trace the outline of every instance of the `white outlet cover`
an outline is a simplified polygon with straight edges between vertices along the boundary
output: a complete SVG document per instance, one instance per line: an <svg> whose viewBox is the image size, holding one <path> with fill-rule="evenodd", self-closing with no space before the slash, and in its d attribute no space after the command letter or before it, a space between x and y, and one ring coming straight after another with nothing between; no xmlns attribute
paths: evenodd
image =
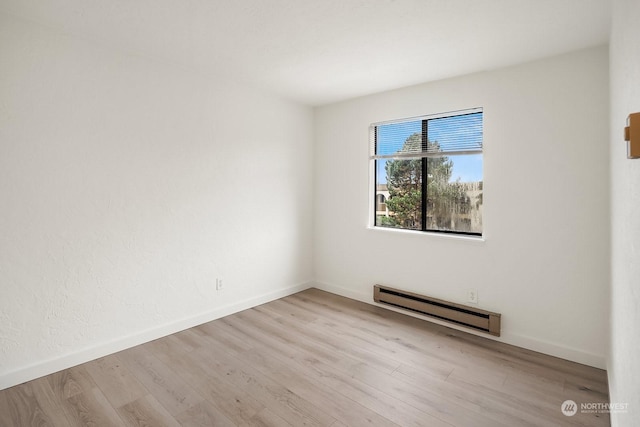
<svg viewBox="0 0 640 427"><path fill-rule="evenodd" d="M478 303L478 293L476 289L469 289L467 292L467 298L468 302L476 304Z"/></svg>

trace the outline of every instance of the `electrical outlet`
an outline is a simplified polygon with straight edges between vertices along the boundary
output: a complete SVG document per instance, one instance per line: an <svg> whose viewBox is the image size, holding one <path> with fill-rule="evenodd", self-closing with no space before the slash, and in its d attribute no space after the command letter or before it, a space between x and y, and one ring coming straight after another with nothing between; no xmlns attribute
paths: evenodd
<svg viewBox="0 0 640 427"><path fill-rule="evenodd" d="M223 289L223 280L219 278L216 278L216 290L219 291Z"/></svg>
<svg viewBox="0 0 640 427"><path fill-rule="evenodd" d="M470 303L477 304L478 302L478 294L477 289L468 289L467 292L467 301Z"/></svg>

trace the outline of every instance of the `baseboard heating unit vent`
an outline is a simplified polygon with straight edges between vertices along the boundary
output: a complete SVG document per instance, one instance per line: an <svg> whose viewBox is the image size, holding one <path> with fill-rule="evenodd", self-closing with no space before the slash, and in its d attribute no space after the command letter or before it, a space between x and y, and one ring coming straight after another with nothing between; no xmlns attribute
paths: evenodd
<svg viewBox="0 0 640 427"><path fill-rule="evenodd" d="M492 335L500 336L500 330L501 314L478 309L473 307L458 304L379 285L374 285L374 301L380 303L407 310L481 331L486 332Z"/></svg>

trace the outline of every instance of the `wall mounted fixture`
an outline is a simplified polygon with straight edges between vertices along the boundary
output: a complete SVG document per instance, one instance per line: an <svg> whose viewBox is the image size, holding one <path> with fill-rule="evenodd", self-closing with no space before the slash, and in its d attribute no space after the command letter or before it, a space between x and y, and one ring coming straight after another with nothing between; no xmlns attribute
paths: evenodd
<svg viewBox="0 0 640 427"><path fill-rule="evenodd" d="M633 113L628 116L627 123L627 127L625 127L625 141L627 141L627 158L632 159L640 158L640 113Z"/></svg>

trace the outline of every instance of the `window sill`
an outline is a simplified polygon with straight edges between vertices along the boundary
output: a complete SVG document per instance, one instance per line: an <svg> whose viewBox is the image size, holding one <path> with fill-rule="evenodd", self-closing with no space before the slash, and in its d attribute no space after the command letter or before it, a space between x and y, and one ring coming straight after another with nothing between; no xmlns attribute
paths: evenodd
<svg viewBox="0 0 640 427"><path fill-rule="evenodd" d="M465 235L450 233L426 232L414 230L398 229L397 228L385 227L368 226L367 229L382 233L389 233L398 235L419 236L426 236L429 238L438 238L465 241L476 243L484 243L486 240L484 236Z"/></svg>

